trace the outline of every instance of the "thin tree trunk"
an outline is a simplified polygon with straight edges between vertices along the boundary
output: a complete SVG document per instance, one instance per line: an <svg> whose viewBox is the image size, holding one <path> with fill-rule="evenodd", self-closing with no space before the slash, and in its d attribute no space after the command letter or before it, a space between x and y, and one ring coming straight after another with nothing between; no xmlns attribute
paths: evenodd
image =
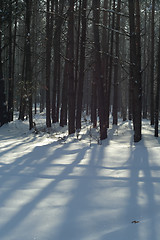
<svg viewBox="0 0 160 240"><path fill-rule="evenodd" d="M67 100L68 85L67 70L67 66L68 62L65 62L64 71L63 78L62 93L61 107L60 116L60 126L63 127L66 125L67 125L67 106L68 100L67 102L68 98Z"/></svg>
<svg viewBox="0 0 160 240"><path fill-rule="evenodd" d="M9 121L13 121L13 90L14 92L13 85L13 79L12 72L13 62L12 53L13 55L12 50L12 3L10 0L9 5L9 66L8 73L9 71L9 76L8 83L9 81L8 88L8 117Z"/></svg>
<svg viewBox="0 0 160 240"><path fill-rule="evenodd" d="M111 30L112 28L110 39L110 51L109 55L110 53L109 64L109 74L107 88L107 102L106 106L107 110L106 109L107 113L107 126L109 129L109 117L110 107L110 103L111 87L112 78L113 62L113 51L114 35L114 31L113 31L115 27L115 0L113 0L113 8L112 6L113 11L112 15L112 19Z"/></svg>
<svg viewBox="0 0 160 240"><path fill-rule="evenodd" d="M6 123L8 122L8 115L6 107L6 102L5 89L3 76L2 63L3 65L2 60L2 31L0 31L0 126L1 126ZM0 29L2 29L2 19L0 14ZM3 1L0 1L0 9L2 9L3 5Z"/></svg>
<svg viewBox="0 0 160 240"><path fill-rule="evenodd" d="M93 124L93 128L96 128L97 126L97 86L95 74L95 70L93 73L92 87L91 100L91 121Z"/></svg>
<svg viewBox="0 0 160 240"><path fill-rule="evenodd" d="M143 91L142 105L143 113L143 118L146 119L147 119L147 106L148 100L147 96L148 88L148 82L147 69L145 69L143 75L142 87ZM144 55L143 60L143 67L144 69L147 63L147 34L145 34L144 39L144 46L143 57ZM147 8L145 8L145 15L144 32L148 31L147 30ZM147 4L147 0L145 2L145 4Z"/></svg>
<svg viewBox="0 0 160 240"><path fill-rule="evenodd" d="M80 70L78 83L77 104L76 122L76 129L81 129L81 119L82 107L83 91L84 79L85 61L85 51L86 33L86 26L87 28L86 21L86 14L87 0L83 0L82 5L82 32L80 46Z"/></svg>
<svg viewBox="0 0 160 240"><path fill-rule="evenodd" d="M69 134L75 133L75 93L74 88L75 90L74 73L74 0L70 0L69 2L68 21L68 58L67 56L68 62L68 130Z"/></svg>
<svg viewBox="0 0 160 240"><path fill-rule="evenodd" d="M114 68L114 91L113 108L113 124L116 125L117 125L118 119L117 113L118 111L118 87L120 80L119 78L119 82L118 79L119 77L120 79L119 69L119 59L118 61L119 55L119 32L118 32L120 28L120 16L121 15L117 14L116 26L116 30L117 32L116 31L115 42L116 46L115 47L115 51ZM121 0L118 0L117 11L118 14L120 11L121 4Z"/></svg>
<svg viewBox="0 0 160 240"><path fill-rule="evenodd" d="M60 55L61 37L61 30L63 22L62 14L64 6L64 1L61 1L59 4L62 4L59 6L58 7L58 1L56 0L55 5L55 12L58 13L55 17L55 27L56 25L55 32L53 41L54 49L54 63L53 82L53 87L52 106L52 122L54 123L59 121L59 114L60 88Z"/></svg>
<svg viewBox="0 0 160 240"><path fill-rule="evenodd" d="M30 36L31 30L30 32L31 22L31 0L27 0L26 3L26 46L25 51L26 59L25 76L27 85L28 93L28 101L29 119L29 129L31 130L33 128L33 124L32 107L32 76L31 59L31 41Z"/></svg>
<svg viewBox="0 0 160 240"><path fill-rule="evenodd" d="M141 60L140 31L140 14L139 1L134 2L134 0L129 0L129 12L130 32L130 52L131 76L130 76L133 82L133 100L132 104L133 108L133 114L134 134L134 141L137 142L141 140L141 107L142 109L141 102L141 74ZM136 15L136 20L135 17L135 13Z"/></svg>
<svg viewBox="0 0 160 240"><path fill-rule="evenodd" d="M95 70L95 75L97 84L98 92L98 100L99 112L100 130L100 139L102 140L107 138L107 133L106 114L105 104L104 89L104 80L101 67L102 67L101 63L100 44L99 29L98 24L99 26L100 10L100 0L94 0L92 1L93 5L93 20L94 18L93 27L94 36L95 48L95 57L96 61Z"/></svg>
<svg viewBox="0 0 160 240"><path fill-rule="evenodd" d="M80 36L81 22L82 6L82 0L81 0L77 1L77 3L76 8L78 7L77 5L79 5L78 19L77 26L77 31L76 42L75 46L76 44L75 48L76 46L76 52L75 67L75 93L77 93L78 78L79 64L79 59L80 45L79 47L80 41Z"/></svg>
<svg viewBox="0 0 160 240"><path fill-rule="evenodd" d="M154 38L155 33L154 29L155 25L154 23L155 13L155 0L152 0L152 11L151 28L151 69L150 84L151 82L150 89L150 117L151 125L154 125L154 40L155 36Z"/></svg>
<svg viewBox="0 0 160 240"><path fill-rule="evenodd" d="M25 67L26 57L24 53L23 60L22 68L21 81L21 92L20 103L19 118L17 119L24 121L24 118L26 110L26 104L27 88L26 84L25 71ZM25 43L24 45L24 50L25 48Z"/></svg>
<svg viewBox="0 0 160 240"><path fill-rule="evenodd" d="M54 68L53 75L53 83L52 100L52 122L55 123L56 123L57 119L56 114L57 113L56 109L56 105L57 89L58 72L58 64L59 50L60 52L59 46L60 42L57 42L61 40L60 39L58 35L61 30L61 26L58 26L59 20L57 14L55 16L55 25L56 27L53 41L54 53L54 65L53 70ZM55 12L58 13L58 0L55 0Z"/></svg>
<svg viewBox="0 0 160 240"><path fill-rule="evenodd" d="M104 90L105 95L106 109L109 109L109 103L108 101L110 97L110 92L109 87L110 89L109 82L109 66L108 68L109 60L109 54L108 56L109 50L109 35L108 30L103 27L102 34L102 71L104 78L104 86L105 92ZM108 0L104 0L103 5L104 10L103 15L103 25L105 26L109 25L109 15L107 11L105 10L107 10L109 6L108 5ZM108 120L108 127L109 125L109 118Z"/></svg>
<svg viewBox="0 0 160 240"><path fill-rule="evenodd" d="M13 47L12 62L12 81L13 93L13 97L12 95L13 101L12 99L13 103L13 113L14 111L14 100L15 84L15 68L16 70L15 66L16 52L16 43L17 27L17 14L15 17L14 26L14 30L13 43ZM16 7L18 7L18 0L16 0Z"/></svg>
<svg viewBox="0 0 160 240"><path fill-rule="evenodd" d="M46 22L46 124L47 128L49 128L51 127L51 123L50 110L51 109L50 102L50 82L51 64L51 54L52 42L53 24L53 14L50 13L50 9L52 13L53 11L53 1L47 0L47 5ZM51 5L51 10L50 7L50 3Z"/></svg>
<svg viewBox="0 0 160 240"><path fill-rule="evenodd" d="M156 91L155 106L155 137L158 137L158 132L159 116L159 103L160 91L159 93L160 89L160 26L159 28L159 38L158 49L157 64L158 68L157 66L157 72Z"/></svg>

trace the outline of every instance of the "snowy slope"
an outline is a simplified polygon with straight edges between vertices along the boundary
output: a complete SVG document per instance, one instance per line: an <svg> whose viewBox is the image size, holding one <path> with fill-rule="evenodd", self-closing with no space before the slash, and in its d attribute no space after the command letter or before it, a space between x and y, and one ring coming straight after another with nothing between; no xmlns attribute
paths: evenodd
<svg viewBox="0 0 160 240"><path fill-rule="evenodd" d="M143 121L143 139L140 143L134 144L133 141L132 130L130 122L120 122L118 127L112 126L108 133L108 139L103 141L101 145L97 144L97 132L88 126L83 128L78 140L74 135L70 137L66 136L65 128L62 134L56 124L51 133L40 132L35 134L28 131L28 122L16 121L0 128L0 240L152 240L159 240L160 230L160 140L153 137L154 130L147 121ZM37 128L43 130L43 119L38 118Z"/></svg>

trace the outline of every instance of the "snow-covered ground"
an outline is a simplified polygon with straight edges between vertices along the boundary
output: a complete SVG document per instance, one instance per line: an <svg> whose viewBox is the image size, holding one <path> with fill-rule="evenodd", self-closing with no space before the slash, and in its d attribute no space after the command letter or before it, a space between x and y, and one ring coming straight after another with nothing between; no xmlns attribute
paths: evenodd
<svg viewBox="0 0 160 240"><path fill-rule="evenodd" d="M22 122L17 120L0 128L0 240L160 240L160 138L154 138L154 129L150 126L148 121L143 121L143 140L135 144L133 141L132 130L130 122L124 122L120 121L118 127L111 126L108 132L108 139L98 144L97 132L90 128L89 122L82 130L77 139L76 135L68 137L66 133L66 127L63 131L56 125L53 126L53 130L48 133L43 132L44 121L42 116L38 116L35 120L37 124L37 128L42 130L36 134L28 131L28 122Z"/></svg>

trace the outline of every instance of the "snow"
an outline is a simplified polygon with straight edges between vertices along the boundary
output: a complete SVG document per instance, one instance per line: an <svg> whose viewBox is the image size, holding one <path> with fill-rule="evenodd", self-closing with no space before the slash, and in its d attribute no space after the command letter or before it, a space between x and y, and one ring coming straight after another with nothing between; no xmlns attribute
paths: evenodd
<svg viewBox="0 0 160 240"><path fill-rule="evenodd" d="M124 122L120 120L118 126L111 126L108 132L108 138L98 145L98 135L97 130L90 129L90 123L84 125L77 139L76 135L67 136L66 128L60 128L56 123L48 133L44 132L44 116L37 115L35 119L37 128L42 130L36 134L28 130L28 121L23 122L16 120L0 128L0 240L7 240L124 240L158 240L160 235L160 162L159 158L160 148L160 138L154 138L154 129L150 126L148 121L143 121L143 128L142 130L143 138L140 142L135 144L133 140L132 124L128 121Z"/></svg>

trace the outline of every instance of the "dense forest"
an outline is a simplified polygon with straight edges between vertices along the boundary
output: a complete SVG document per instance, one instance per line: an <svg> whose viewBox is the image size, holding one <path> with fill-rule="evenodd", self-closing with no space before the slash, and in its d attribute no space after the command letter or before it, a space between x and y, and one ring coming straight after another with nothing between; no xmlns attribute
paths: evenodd
<svg viewBox="0 0 160 240"><path fill-rule="evenodd" d="M60 126L68 125L68 133L71 134L81 130L81 120L84 115L90 115L93 127L100 126L100 140L107 138L107 130L109 126L109 116L113 117L113 124L118 125L118 118L122 117L124 121L128 119L133 121L134 133L134 142L141 141L141 126L142 118L150 119L150 124L155 127L155 137L158 136L159 102L160 62L160 36L159 1L154 0L62 0L0 0L0 126L13 120L13 113L17 111L19 120L29 119L29 129L34 128L33 116L38 111L46 113L46 127L50 128L53 123L59 122Z"/></svg>

